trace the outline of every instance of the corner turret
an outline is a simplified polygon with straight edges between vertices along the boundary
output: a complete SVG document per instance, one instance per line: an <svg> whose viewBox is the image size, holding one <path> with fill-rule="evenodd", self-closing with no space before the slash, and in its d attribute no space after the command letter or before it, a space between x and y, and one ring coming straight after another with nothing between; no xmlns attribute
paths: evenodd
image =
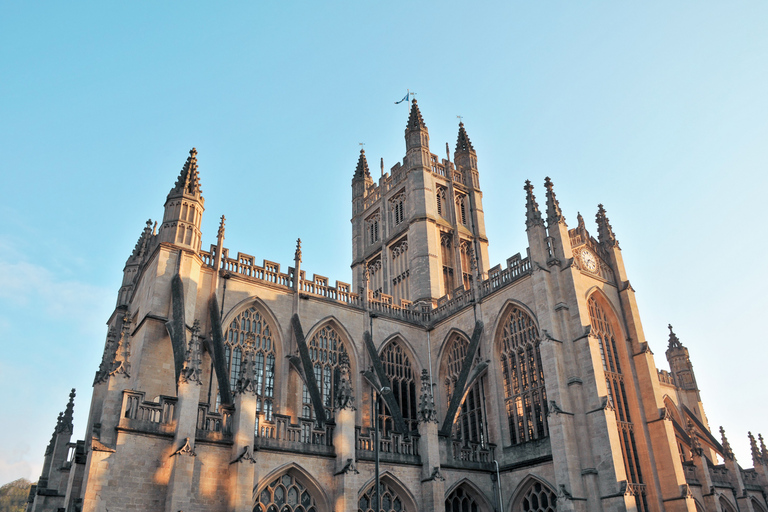
<svg viewBox="0 0 768 512"><path fill-rule="evenodd" d="M454 153L454 161L457 167L468 169L477 169L477 155L473 147L462 122L460 122L455 152Z"/></svg>
<svg viewBox="0 0 768 512"><path fill-rule="evenodd" d="M197 150L193 148L174 186L170 191L167 197L162 225L159 232L159 241L169 243L196 251L200 249L201 239L201 233L200 229L204 205L200 183L197 160Z"/></svg>

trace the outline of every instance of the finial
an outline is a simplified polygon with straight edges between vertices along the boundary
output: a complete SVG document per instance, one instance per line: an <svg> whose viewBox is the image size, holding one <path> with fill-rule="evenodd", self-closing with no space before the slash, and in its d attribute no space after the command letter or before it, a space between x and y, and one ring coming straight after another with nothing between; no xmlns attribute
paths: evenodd
<svg viewBox="0 0 768 512"><path fill-rule="evenodd" d="M295 260L296 262L300 262L302 261L301 240L300 238L297 238L295 254Z"/></svg>
<svg viewBox="0 0 768 512"><path fill-rule="evenodd" d="M760 442L761 454L761 458L764 464L768 463L768 450L766 447L762 434L758 434L758 438Z"/></svg>
<svg viewBox="0 0 768 512"><path fill-rule="evenodd" d="M722 443L723 449L723 455L725 459L731 460L735 460L735 456L725 434L724 428L721 425L719 429L721 436Z"/></svg>
<svg viewBox="0 0 768 512"><path fill-rule="evenodd" d="M530 228L536 225L544 225L541 214L538 208L538 205L532 192L534 187L529 180L526 180L524 188L526 192L526 226Z"/></svg>
<svg viewBox="0 0 768 512"><path fill-rule="evenodd" d="M202 193L200 184L197 160L197 151L194 147L190 150L188 159L183 167L171 193L185 193L193 195L197 195Z"/></svg>
<svg viewBox="0 0 768 512"><path fill-rule="evenodd" d="M361 148L359 157L356 169L354 176L355 178L370 177L370 173L364 149Z"/></svg>
<svg viewBox="0 0 768 512"><path fill-rule="evenodd" d="M380 167L381 175L383 178L384 174L384 166L383 157L381 157L380 160Z"/></svg>
<svg viewBox="0 0 768 512"><path fill-rule="evenodd" d="M418 129L427 129L417 104L417 100L414 98L412 101L412 106L410 112L407 126L406 131ZM410 93L413 95L414 93Z"/></svg>
<svg viewBox="0 0 768 512"><path fill-rule="evenodd" d="M218 241L223 241L225 237L225 223L226 219L224 215L221 215L219 228L218 229L217 238L218 236Z"/></svg>
<svg viewBox="0 0 768 512"><path fill-rule="evenodd" d="M762 463L762 459L761 454L754 437L750 431L748 435L750 442L751 452L753 460L753 464L755 467L759 464Z"/></svg>
<svg viewBox="0 0 768 512"><path fill-rule="evenodd" d="M456 152L474 152L474 149L468 136L464 126L463 122L459 122L459 130L457 140L456 148ZM456 116L460 118L462 116Z"/></svg>
<svg viewBox="0 0 768 512"><path fill-rule="evenodd" d="M604 208L602 204L598 204L598 212L596 215L596 220L598 227L598 238L600 243L609 246L609 247L618 246L618 241L617 241Z"/></svg>
<svg viewBox="0 0 768 512"><path fill-rule="evenodd" d="M150 218L146 223L131 255L130 259L136 259L141 260L146 253L153 235L152 222Z"/></svg>
<svg viewBox="0 0 768 512"><path fill-rule="evenodd" d="M579 230L586 229L585 226L584 220L580 212L577 212L577 226Z"/></svg>
<svg viewBox="0 0 768 512"><path fill-rule="evenodd" d="M76 393L73 387L69 395L69 400L66 407L64 412L61 418L61 422L59 426L59 432L72 432L73 428L73 420L74 400Z"/></svg>
<svg viewBox="0 0 768 512"><path fill-rule="evenodd" d="M547 224L550 225L565 221L565 219L560 208L559 203L553 190L553 184L550 178L546 176L545 183L547 202Z"/></svg>
<svg viewBox="0 0 768 512"><path fill-rule="evenodd" d="M688 418L686 432L689 436L691 440L691 453L694 455L702 455L702 450L701 445L698 434L690 418Z"/></svg>
<svg viewBox="0 0 768 512"><path fill-rule="evenodd" d="M334 400L334 404L337 409L344 409L355 410L354 403L355 399L350 379L350 360L348 354L343 351L339 357L339 379L338 386Z"/></svg>
<svg viewBox="0 0 768 512"><path fill-rule="evenodd" d="M669 336L668 349L679 348L683 348L683 346L678 338L674 332L671 324L669 323L668 328L670 332Z"/></svg>

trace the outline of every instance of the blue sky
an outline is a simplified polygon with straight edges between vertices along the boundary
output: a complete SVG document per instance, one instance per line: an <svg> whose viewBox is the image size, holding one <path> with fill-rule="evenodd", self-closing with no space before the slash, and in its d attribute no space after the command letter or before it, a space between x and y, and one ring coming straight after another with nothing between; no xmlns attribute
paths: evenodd
<svg viewBox="0 0 768 512"><path fill-rule="evenodd" d="M78 388L75 435L83 436L93 373L98 365L123 266L148 218L160 219L164 200L192 146L198 149L206 211L203 221L204 248L214 242L219 215L228 216L226 247L289 266L297 236L302 238L306 271L350 282L350 182L362 141L375 175L381 157L387 169L403 156L407 106L394 104L409 88L415 92L430 131L432 151L442 156L446 141L454 147L459 114L478 153L492 265L525 250L523 182L531 178L542 203L544 177L550 175L570 227L580 210L593 234L596 205L603 202L618 237L657 366L664 368L668 322L689 349L711 426L724 425L741 465L751 466L746 431L767 433L766 388L763 318L768 307L764 202L768 165L768 4L763 1L707 2L488 2L471 7L465 2L235 2L219 5L197 2L41 2L0 4L0 175L5 193L0 208L0 378L6 422L0 422L0 455L0 482L38 477L43 451L71 386Z"/></svg>

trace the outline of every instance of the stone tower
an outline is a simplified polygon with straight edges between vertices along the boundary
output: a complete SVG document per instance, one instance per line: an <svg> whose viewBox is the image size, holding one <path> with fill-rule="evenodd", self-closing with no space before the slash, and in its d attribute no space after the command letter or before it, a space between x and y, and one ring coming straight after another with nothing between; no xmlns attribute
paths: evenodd
<svg viewBox="0 0 768 512"><path fill-rule="evenodd" d="M486 238L476 154L462 122L460 123L453 163L446 143L446 158L441 160L429 150L429 133L417 103L413 100L405 132L406 152L402 164L398 163L375 184L370 176L364 151L362 151L352 183L353 191L353 290L360 292L367 286L373 297L382 297L386 300L433 303L460 290L468 290L489 271Z"/></svg>

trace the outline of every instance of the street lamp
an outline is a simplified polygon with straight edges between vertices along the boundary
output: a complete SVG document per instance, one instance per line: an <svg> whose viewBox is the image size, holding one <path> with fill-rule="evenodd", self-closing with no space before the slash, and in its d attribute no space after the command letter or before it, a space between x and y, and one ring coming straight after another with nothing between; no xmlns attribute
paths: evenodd
<svg viewBox="0 0 768 512"><path fill-rule="evenodd" d="M374 405L374 435L375 469L375 505L374 512L381 512L380 501L380 465L379 420L379 399L381 395L392 394L392 389L388 386L382 386L376 375L370 371L364 371L363 375L372 387L374 391L374 395L373 399Z"/></svg>

